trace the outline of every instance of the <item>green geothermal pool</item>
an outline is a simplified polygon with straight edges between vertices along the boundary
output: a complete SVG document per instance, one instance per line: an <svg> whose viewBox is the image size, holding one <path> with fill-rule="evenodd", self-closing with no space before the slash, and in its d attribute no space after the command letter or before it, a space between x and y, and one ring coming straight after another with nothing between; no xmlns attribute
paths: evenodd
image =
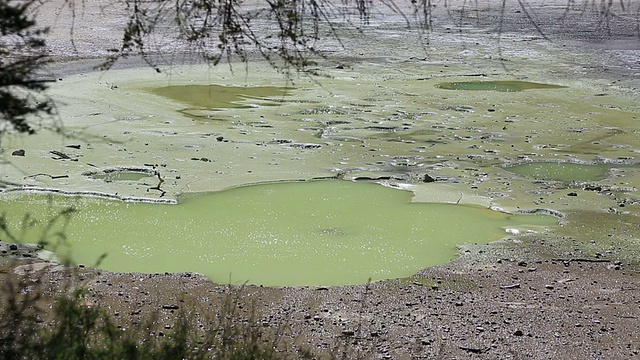
<svg viewBox="0 0 640 360"><path fill-rule="evenodd" d="M242 187L224 191L183 196L178 205L122 202L96 198L38 194L4 194L0 210L8 216L9 224L25 242L38 242L46 223L33 223L22 233L19 229L26 213L42 221L49 219L66 207L73 207L77 209L66 229L59 223L48 232L63 231L68 237L68 246L58 247L57 252L63 256L68 256L76 263L91 265L103 254L108 254L99 267L107 270L129 272L199 272L217 282L250 283L272 286L299 285L329 285L363 283L372 280L409 276L423 268L446 262L456 255L456 244L493 241L504 237L508 228L553 226L556 222L555 217L539 215L510 215L478 207L447 204L411 203L412 193L369 183L329 180L325 181L278 183Z"/></svg>

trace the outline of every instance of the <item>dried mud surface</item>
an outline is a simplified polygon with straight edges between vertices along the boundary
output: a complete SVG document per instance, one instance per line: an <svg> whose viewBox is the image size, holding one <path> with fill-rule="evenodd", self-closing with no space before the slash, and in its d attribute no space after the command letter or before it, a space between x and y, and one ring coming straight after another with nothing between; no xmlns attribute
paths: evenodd
<svg viewBox="0 0 640 360"><path fill-rule="evenodd" d="M33 248L15 248L5 243L0 244L5 253L21 259L18 263L4 261L0 275L1 283L18 275L33 273L26 264L37 264L39 280L49 294L59 293L61 284L69 282L74 286L83 285L88 291L86 302L105 307L124 329L140 326L145 316L155 315L157 329L144 329L159 337L161 331L169 333L180 310L197 313L196 318L219 311L224 298L230 293L237 294L248 304L255 301L258 323L267 330L285 329L284 343L293 356L298 348L314 349L326 354L340 354L345 347L349 357L401 359L435 358L485 359L626 359L640 356L639 314L640 300L640 277L636 263L619 260L617 251L594 257L584 253L583 249L559 246L563 239L541 239L531 236L507 240L495 244L471 246L461 250L461 257L448 264L424 270L412 278L383 281L367 285L336 287L263 288L254 286L234 287L214 284L196 274L123 274L83 269L71 281L68 273L59 266L32 260ZM604 24L597 15L587 11L583 16L566 20L576 26L568 27L556 20L567 2L540 2L536 10L537 19L556 19L552 22L540 24L554 41L565 41L572 46L601 49L602 63L593 65L599 76L612 76L625 91L636 92L639 44L631 15L619 16ZM505 26L521 31L521 36L540 36L515 7L506 12ZM82 29L76 29L78 53L60 44L57 55L83 60L94 49L84 43ZM497 5L484 7L475 26L481 28L497 21L502 13ZM60 66L70 72L85 70L85 61ZM106 37L107 42L119 38L113 34Z"/></svg>

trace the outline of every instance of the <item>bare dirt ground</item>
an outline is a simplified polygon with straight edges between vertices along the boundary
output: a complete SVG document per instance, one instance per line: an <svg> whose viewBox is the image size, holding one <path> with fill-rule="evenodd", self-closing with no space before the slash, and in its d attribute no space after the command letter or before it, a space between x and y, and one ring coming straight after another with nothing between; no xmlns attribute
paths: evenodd
<svg viewBox="0 0 640 360"><path fill-rule="evenodd" d="M156 329L143 329L159 336L169 332L180 310L191 312L198 318L201 314L216 313L229 293L240 294L241 301L250 304L255 301L256 320L266 331L284 329L286 336L282 339L292 356L301 347L339 356L346 349L346 358L435 359L624 359L640 357L640 277L637 264L622 262L615 258L586 256L578 249L568 252L554 248L555 242L532 237L515 242L473 246L462 250L462 256L448 264L424 270L412 278L383 281L367 285L335 287L266 288L253 286L235 287L214 284L196 274L120 274L84 269L72 284L81 284L88 290L87 302L107 308L123 328L140 327L146 314L157 314ZM600 2L584 2L584 13L573 12L561 17L567 2L531 2L539 26L553 42L566 41L567 46L599 49L604 62L593 65L599 68L599 75L617 77L632 92L637 81L639 43L634 12L618 13L610 17L590 8L600 6ZM504 16L503 24L511 30L517 29L527 36L542 36L516 4L503 13L497 4L460 17L466 23L487 31ZM2 243L2 251L22 258L19 263L4 263L0 278L2 282L24 272L22 265L33 262L28 254L34 249L13 248ZM87 30L76 29L78 52L62 44L54 53L62 58L66 51L69 59L86 59L93 52ZM68 273L55 265L44 263L40 281L51 294L57 294ZM448 21L443 10L434 20L444 23ZM120 34L108 34L105 41L114 41ZM83 68L77 61L70 66L77 71Z"/></svg>
<svg viewBox="0 0 640 360"><path fill-rule="evenodd" d="M86 305L104 307L122 329L138 329L158 338L170 334L178 316L188 314L197 326L215 324L214 317L222 311L224 300L237 299L239 320L247 317L266 333L272 332L282 334L281 345L287 356L296 359L299 350L307 349L317 354L346 358L431 359L475 358L482 359L629 359L640 355L640 340L638 336L640 293L638 272L612 260L574 257L541 260L535 253L526 251L515 257L507 258L485 245L449 264L425 270L410 278L377 282L367 285L332 287L267 288L249 285L241 287L217 285L196 274L120 274L83 269L76 277L58 266L49 265L42 271L38 281L49 295L60 294L62 283L87 288ZM23 265L0 273L3 282L29 268ZM151 327L146 322L150 317L155 319Z"/></svg>

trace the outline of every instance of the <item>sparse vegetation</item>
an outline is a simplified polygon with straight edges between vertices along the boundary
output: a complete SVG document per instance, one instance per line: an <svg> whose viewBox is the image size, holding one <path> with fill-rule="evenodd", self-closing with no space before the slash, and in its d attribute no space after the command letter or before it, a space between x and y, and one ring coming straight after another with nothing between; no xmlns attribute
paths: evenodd
<svg viewBox="0 0 640 360"><path fill-rule="evenodd" d="M36 273L21 277L7 276L0 300L0 358L7 360L20 359L235 359L276 359L287 358L281 338L284 328L280 328L273 332L265 332L257 319L255 308L239 295L241 291L231 290L220 305L219 313L196 315L192 310L179 310L172 325L159 331L159 323L154 315L150 313L138 328L124 329L118 326L111 315L105 309L96 306L85 298L86 289L70 285L76 281L70 280L61 294L52 297L48 295L44 285L40 283L41 274ZM300 357L317 358L309 351L301 352ZM67 273L68 279L78 278L69 267ZM247 306L250 311L246 312L239 310Z"/></svg>

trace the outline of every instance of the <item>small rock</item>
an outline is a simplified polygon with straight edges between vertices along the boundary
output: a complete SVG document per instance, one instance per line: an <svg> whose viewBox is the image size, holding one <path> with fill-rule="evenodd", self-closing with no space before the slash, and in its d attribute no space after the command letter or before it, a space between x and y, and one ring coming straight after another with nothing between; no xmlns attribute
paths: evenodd
<svg viewBox="0 0 640 360"><path fill-rule="evenodd" d="M434 182L437 180L435 179L429 175L427 174L425 174L423 180L423 182L427 183Z"/></svg>
<svg viewBox="0 0 640 360"><path fill-rule="evenodd" d="M11 155L16 156L25 156L26 153L24 149L21 149L13 151Z"/></svg>
<svg viewBox="0 0 640 360"><path fill-rule="evenodd" d="M520 288L520 284L518 283L515 284L505 285L500 286L500 289L515 289Z"/></svg>
<svg viewBox="0 0 640 360"><path fill-rule="evenodd" d="M574 197L578 195L576 192L571 192L566 195Z"/></svg>
<svg viewBox="0 0 640 360"><path fill-rule="evenodd" d="M523 332L524 331L518 330L517 329L514 333L515 336L522 336L524 335Z"/></svg>

